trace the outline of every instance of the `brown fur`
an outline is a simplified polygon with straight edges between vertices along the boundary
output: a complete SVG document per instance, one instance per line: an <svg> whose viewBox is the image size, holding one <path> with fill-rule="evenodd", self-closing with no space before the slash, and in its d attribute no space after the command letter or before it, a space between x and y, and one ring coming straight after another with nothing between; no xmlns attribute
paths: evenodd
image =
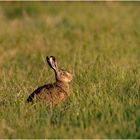
<svg viewBox="0 0 140 140"><path fill-rule="evenodd" d="M47 84L42 86L38 88L28 97L27 101L30 102L42 100L43 101L48 101L46 102L50 105L55 105L61 102L66 100L66 99L69 94L69 83L72 79L72 74L71 74L68 72L64 70L60 69L58 69L57 64L54 57L52 55L51 57L47 57L47 61L50 67L54 70L56 79L56 82L52 84ZM53 61L52 59L53 57ZM51 62L50 60L51 58ZM55 66L54 64L55 62Z"/></svg>

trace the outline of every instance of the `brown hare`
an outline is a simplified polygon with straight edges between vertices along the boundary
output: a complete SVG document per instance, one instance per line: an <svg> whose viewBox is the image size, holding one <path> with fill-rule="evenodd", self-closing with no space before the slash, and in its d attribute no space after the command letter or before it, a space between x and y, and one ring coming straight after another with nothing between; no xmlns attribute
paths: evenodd
<svg viewBox="0 0 140 140"><path fill-rule="evenodd" d="M73 78L72 74L69 72L65 70L61 69L58 68L56 60L54 56L50 56L49 58L47 55L46 59L50 67L54 70L55 74L56 82L51 84L46 84L38 88L28 97L27 101L30 102L41 100L45 101L46 102L50 105L55 105L63 101L65 101L69 94L69 83Z"/></svg>

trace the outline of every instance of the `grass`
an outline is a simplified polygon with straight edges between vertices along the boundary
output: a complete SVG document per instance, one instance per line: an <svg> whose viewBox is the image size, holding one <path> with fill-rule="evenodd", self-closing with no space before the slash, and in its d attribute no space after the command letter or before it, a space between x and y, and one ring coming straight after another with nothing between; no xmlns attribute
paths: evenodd
<svg viewBox="0 0 140 140"><path fill-rule="evenodd" d="M0 138L140 138L140 50L140 17L139 19L140 10L138 2L50 2L1 2L0 5L0 81ZM41 85L54 81L54 75L52 71L45 62L46 55L54 55L58 60L59 66L72 70L76 77L71 84L71 96L63 103L53 108L49 108L46 104L39 103L34 106L25 103L28 96L34 89Z"/></svg>

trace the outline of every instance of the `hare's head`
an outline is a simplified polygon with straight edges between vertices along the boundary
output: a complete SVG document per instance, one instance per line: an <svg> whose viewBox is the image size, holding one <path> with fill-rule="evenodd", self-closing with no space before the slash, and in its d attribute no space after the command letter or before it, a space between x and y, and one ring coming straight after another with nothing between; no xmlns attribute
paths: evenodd
<svg viewBox="0 0 140 140"><path fill-rule="evenodd" d="M68 83L69 82L73 79L73 77L71 73L65 70L61 69L58 68L56 60L54 56L50 56L50 57L47 56L46 58L49 65L55 72L56 79L57 81L66 82Z"/></svg>

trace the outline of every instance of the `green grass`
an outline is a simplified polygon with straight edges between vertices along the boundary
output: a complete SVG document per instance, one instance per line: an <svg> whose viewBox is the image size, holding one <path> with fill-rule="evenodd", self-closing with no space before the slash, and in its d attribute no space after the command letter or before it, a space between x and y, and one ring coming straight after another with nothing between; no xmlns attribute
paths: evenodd
<svg viewBox="0 0 140 140"><path fill-rule="evenodd" d="M0 138L140 138L140 27L140 13L139 2L71 2L32 2L14 2L1 2L0 5ZM54 82L54 75L52 71L45 62L46 55L54 55L58 60L59 66L72 70L75 76L71 86L71 96L63 103L53 108L49 108L46 104L39 103L34 106L25 103L28 96L35 88L46 83Z"/></svg>

